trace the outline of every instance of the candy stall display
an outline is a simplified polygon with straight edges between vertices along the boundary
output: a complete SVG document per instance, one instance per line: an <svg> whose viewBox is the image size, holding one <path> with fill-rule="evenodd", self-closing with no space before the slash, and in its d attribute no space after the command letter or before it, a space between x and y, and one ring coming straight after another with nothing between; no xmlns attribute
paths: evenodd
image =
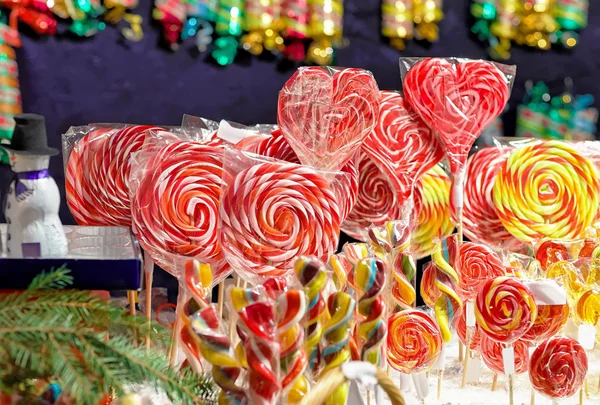
<svg viewBox="0 0 600 405"><path fill-rule="evenodd" d="M567 397L571 403L600 402L600 391L589 383L599 378L600 306L600 176L591 145L552 140L495 140L493 144L469 152L484 128L502 112L510 95L515 68L486 61L451 58L405 58L401 59L402 92L380 91L373 75L364 69L307 67L296 71L279 92L276 125L243 126L225 120L218 124L187 116L181 128L101 124L72 129L64 136L67 197L70 210L81 225L130 227L149 258L179 279L180 287L170 361L178 367L177 347L185 353L185 364L198 374L210 373L221 404L388 404L419 404L515 404L546 405ZM257 54L286 38L285 52L291 56L310 35L307 30L342 10L335 1L309 24L308 10L320 10L320 2L256 2L244 14L251 32L241 41ZM260 7L283 7L259 12L286 22L271 33L268 23L255 20ZM314 47L332 46L338 34L313 32ZM425 37L437 20L411 27ZM359 240L338 247L342 231ZM161 22L171 24L178 40L180 24L164 15ZM218 1L209 4L226 9L236 2ZM218 297L210 295L215 285L220 285ZM429 392L437 380L437 398Z"/></svg>

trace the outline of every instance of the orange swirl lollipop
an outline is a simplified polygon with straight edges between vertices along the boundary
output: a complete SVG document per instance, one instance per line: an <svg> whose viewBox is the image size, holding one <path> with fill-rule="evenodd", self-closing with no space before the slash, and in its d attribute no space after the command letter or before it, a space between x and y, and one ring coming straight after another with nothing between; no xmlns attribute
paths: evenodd
<svg viewBox="0 0 600 405"><path fill-rule="evenodd" d="M439 328L432 317L423 311L417 310L405 310L392 315L388 322L387 352L389 365L399 372L408 374L422 371L429 368L437 361L442 349L442 336Z"/></svg>
<svg viewBox="0 0 600 405"><path fill-rule="evenodd" d="M506 274L505 268L499 256L487 246L470 242L466 242L461 245L459 249L459 253L454 267L458 270L459 281L458 288L459 294L465 299L473 299L477 294L481 287L486 281Z"/></svg>
<svg viewBox="0 0 600 405"><path fill-rule="evenodd" d="M560 141L538 141L516 149L501 166L494 185L494 202L500 219L508 231L518 239L524 242L531 243L546 237L558 239L573 239L582 235L586 229L592 225L598 212L600 189L600 182L597 171L592 162L570 146Z"/></svg>
<svg viewBox="0 0 600 405"><path fill-rule="evenodd" d="M415 191L415 210L418 214L416 227L411 236L412 252L416 259L431 255L436 247L436 240L450 235L454 228L451 218L451 214L449 205L450 195L450 187L451 183L450 179L444 170L440 165L436 165L430 170L424 174L422 178L418 181Z"/></svg>
<svg viewBox="0 0 600 405"><path fill-rule="evenodd" d="M540 264L542 270L547 271L548 267L557 262L565 260L569 260L569 252L567 248L562 242L549 240L543 242L537 247L536 252L535 258Z"/></svg>
<svg viewBox="0 0 600 405"><path fill-rule="evenodd" d="M486 281L480 289L476 298L475 313L477 322L484 334L497 341L509 344L522 337L534 324L537 314L537 307L532 294L528 287L516 278L506 277L498 277Z"/></svg>
<svg viewBox="0 0 600 405"><path fill-rule="evenodd" d="M496 373L505 374L502 350L505 348L505 345L490 338L485 335L481 337L480 350L483 361L490 370ZM514 348L515 374L521 374L527 372L529 367L529 356L528 349L531 345L526 341L518 340L513 343Z"/></svg>
<svg viewBox="0 0 600 405"><path fill-rule="evenodd" d="M581 297L577 300L576 309L576 314L579 320L586 323L593 325L597 324L600 317L600 292L594 289L590 289L581 295Z"/></svg>

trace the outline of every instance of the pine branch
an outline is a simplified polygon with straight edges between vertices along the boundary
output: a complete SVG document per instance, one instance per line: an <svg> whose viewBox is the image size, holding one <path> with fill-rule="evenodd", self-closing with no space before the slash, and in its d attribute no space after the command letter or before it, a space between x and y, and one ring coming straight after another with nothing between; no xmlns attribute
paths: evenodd
<svg viewBox="0 0 600 405"><path fill-rule="evenodd" d="M73 284L73 278L70 274L70 270L66 268L66 264L63 264L60 268L56 269L52 268L49 273L43 272L34 278L28 288L28 290L53 289L63 289Z"/></svg>

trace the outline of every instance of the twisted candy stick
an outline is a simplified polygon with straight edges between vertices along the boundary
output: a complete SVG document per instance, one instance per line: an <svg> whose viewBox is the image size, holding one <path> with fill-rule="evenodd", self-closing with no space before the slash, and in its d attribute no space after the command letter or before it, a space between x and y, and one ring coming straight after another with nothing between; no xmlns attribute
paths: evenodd
<svg viewBox="0 0 600 405"><path fill-rule="evenodd" d="M216 230L219 212L219 201L221 194L222 162L222 151L217 148L193 142L182 141L172 143L159 149L146 164L146 171L131 201L133 222L133 230L143 248L150 251L156 261L166 252L184 256L197 257L215 261L219 263L213 282L217 283L228 274L230 268L226 264ZM167 267L166 263L158 263Z"/></svg>
<svg viewBox="0 0 600 405"><path fill-rule="evenodd" d="M131 226L131 209L128 183L131 169L130 160L131 155L141 149L149 131L163 129L155 126L135 125L116 130L109 128L95 128L83 137L79 139L68 157L67 166L65 170L66 196L69 208L79 225L99 226Z"/></svg>
<svg viewBox="0 0 600 405"><path fill-rule="evenodd" d="M303 346L304 336L304 332L300 324L306 313L306 299L303 291L291 290L284 293L277 298L277 313L278 323L277 330L278 340L281 348L280 357L281 378L282 390L287 398L287 403L296 403L300 402L308 390L309 385L307 380L304 375L308 362L308 358L305 350Z"/></svg>
<svg viewBox="0 0 600 405"><path fill-rule="evenodd" d="M530 358L529 375L530 381L534 389L540 393L551 398L565 398L574 395L583 385L588 369L588 360L586 352L578 342L568 337L553 337L541 343L535 350Z"/></svg>
<svg viewBox="0 0 600 405"><path fill-rule="evenodd" d="M425 272L423 276L421 289L423 292L423 282L425 282L425 288L428 288L428 279L433 278L433 289L429 286L429 291L424 295L429 298L436 297L432 304L442 335L444 341L449 342L452 336L450 328L457 311L462 308L462 301L456 291L456 287L458 283L458 277L455 271L444 259L441 252L441 244L438 244L438 248L434 252L432 258L434 263L430 267L432 275L425 278Z"/></svg>
<svg viewBox="0 0 600 405"><path fill-rule="evenodd" d="M434 167L443 157L443 150L430 129L412 109L399 93L392 91L381 91L381 102L378 121L372 131L365 139L362 149L377 165L388 179L397 193L399 202L406 201L412 193L412 188L420 177Z"/></svg>
<svg viewBox="0 0 600 405"><path fill-rule="evenodd" d="M403 311L396 313L390 317L388 322L387 353L389 364L396 370L406 374L415 373L426 369L430 367L435 363L441 352L442 348L442 339L440 331L433 318L424 311L412 310Z"/></svg>
<svg viewBox="0 0 600 405"><path fill-rule="evenodd" d="M308 369L312 372L316 372L321 358L321 354L319 349L319 345L323 332L322 325L327 315L327 311L325 301L322 295L324 289L327 283L327 276L325 268L322 262L317 259L308 257L300 257L295 262L295 271L299 282L303 285L308 303L307 314L304 321L305 335L305 346L309 359Z"/></svg>
<svg viewBox="0 0 600 405"><path fill-rule="evenodd" d="M451 213L449 207L451 181L441 166L437 165L424 174L422 178L418 181L415 194L415 210L417 213L417 223L411 238L411 245L412 254L418 259L431 255L436 247L435 241L451 234L454 228L451 218Z"/></svg>
<svg viewBox="0 0 600 405"><path fill-rule="evenodd" d="M494 203L500 219L508 231L521 241L531 243L546 237L558 239L571 239L579 237L594 221L598 212L600 185L597 171L592 163L570 146L558 141L538 141L515 150L501 167L494 186ZM520 181L527 177L527 182Z"/></svg>
<svg viewBox="0 0 600 405"><path fill-rule="evenodd" d="M240 172L234 181L225 187L220 209L221 233L224 243L223 247L231 263L237 267L240 275L245 278L278 276L286 274L292 265L294 258L300 255L312 255L325 259L337 248L341 218L338 204L334 193L325 180L313 170L307 167L284 163L261 163Z"/></svg>
<svg viewBox="0 0 600 405"><path fill-rule="evenodd" d="M331 370L350 360L351 356L349 345L350 335L352 328L352 318L354 314L355 302L351 296L345 293L340 292L330 295L328 301L328 310L332 317L324 325L323 336L326 342L323 349L322 354L325 366L321 372L320 376L324 375ZM347 400L349 387L349 383L344 383L338 387L328 399L327 404L345 404Z"/></svg>
<svg viewBox="0 0 600 405"><path fill-rule="evenodd" d="M531 291L519 280L509 277L498 277L494 279L490 279L483 284L477 296L475 308L475 315L479 326L484 334L497 341L509 344L522 337L534 324L537 314L537 308Z"/></svg>
<svg viewBox="0 0 600 405"><path fill-rule="evenodd" d="M279 94L278 113L278 122L284 135L303 163L314 167L337 170L345 163L360 146L361 142L373 128L377 119L380 100L379 90L371 73L365 70L352 68L342 70L330 68L306 67L299 69L286 83Z"/></svg>
<svg viewBox="0 0 600 405"><path fill-rule="evenodd" d="M358 182L358 192L355 203L347 218L342 225L342 230L347 234L359 240L366 240L369 226L380 226L389 221L397 219L401 217L401 206L404 201L399 199L400 195L394 187L387 176L382 172L373 159L368 156L365 152L361 152L358 162L358 169L359 173Z"/></svg>
<svg viewBox="0 0 600 405"><path fill-rule="evenodd" d="M347 292L348 288L348 275L352 272L353 268L352 264L350 262L346 257L344 253L334 254L335 255L330 256L329 260L327 264L327 269L331 271L332 275L332 279L337 291L342 292Z"/></svg>
<svg viewBox="0 0 600 405"><path fill-rule="evenodd" d="M507 231L497 214L493 199L493 189L496 176L501 166L506 160L513 148L487 147L475 153L468 159L464 183L463 222L465 235L471 240L494 246L502 245L509 247L517 246L520 242ZM452 219L456 221L456 210L454 198L450 200L450 210L453 215ZM450 195L454 196L454 190L456 186L453 182Z"/></svg>
<svg viewBox="0 0 600 405"><path fill-rule="evenodd" d="M504 364L502 351L505 347L505 345L499 342L497 342L485 335L481 337L480 349L482 358L483 361L489 369L496 373L505 374ZM513 343L514 349L514 359L515 363L514 370L516 374L521 374L527 372L529 367L529 354L528 349L531 345L526 341L518 340Z"/></svg>
<svg viewBox="0 0 600 405"><path fill-rule="evenodd" d="M506 77L493 62L474 60L460 61L437 58L428 58L418 62L409 70L404 79L403 88L406 99L419 115L437 134L447 153L451 172L455 174L459 173L466 162L470 148L480 134L503 110L510 96L509 86Z"/></svg>
<svg viewBox="0 0 600 405"><path fill-rule="evenodd" d="M361 348L361 359L379 367L383 366L385 347L385 342L387 334L387 327L384 317L386 313L386 309L385 300L383 295L386 282L386 265L381 259L373 258L367 258L359 261L355 267L354 285L362 294L358 304L358 311L365 319L358 324L358 334L360 338Z"/></svg>
<svg viewBox="0 0 600 405"><path fill-rule="evenodd" d="M467 242L460 246L455 267L458 268L458 274L459 280L458 287L460 295L465 299L473 299L477 294L483 284L488 280L497 277L505 275L506 271L502 262L498 255L488 247L484 245Z"/></svg>
<svg viewBox="0 0 600 405"><path fill-rule="evenodd" d="M276 405L281 388L281 384L278 377L280 346L276 338L277 326L275 319L275 309L272 302L256 302L241 309L238 313L243 329L248 335L245 345L246 357L248 364L248 394L252 404Z"/></svg>

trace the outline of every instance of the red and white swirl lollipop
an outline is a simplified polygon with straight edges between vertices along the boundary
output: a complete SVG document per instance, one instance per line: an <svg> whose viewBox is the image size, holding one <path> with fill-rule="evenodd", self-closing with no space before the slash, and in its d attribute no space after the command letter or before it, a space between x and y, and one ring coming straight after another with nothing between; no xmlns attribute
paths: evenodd
<svg viewBox="0 0 600 405"><path fill-rule="evenodd" d="M509 80L494 62L479 60L464 60L436 58L420 59L404 76L403 90L407 101L430 127L435 131L446 151L452 174L458 174L466 162L470 148L481 133L503 110L510 96Z"/></svg>
<svg viewBox="0 0 600 405"><path fill-rule="evenodd" d="M219 202L221 194L221 185L223 157L221 149L186 141L179 141L160 148L145 164L145 172L132 198L133 230L142 245L165 270L170 269L171 265L165 258L165 254L171 254L206 259L217 263L217 270L213 277L215 284L227 275L228 268L225 264L217 230L219 215Z"/></svg>
<svg viewBox="0 0 600 405"><path fill-rule="evenodd" d="M498 216L493 200L493 190L495 178L502 164L511 152L512 148L487 147L470 156L467 162L464 190L464 199L463 218L464 234L472 241L494 246L516 247L519 243L506 229ZM452 183L450 205L454 220L456 221L454 198L456 185Z"/></svg>
<svg viewBox="0 0 600 405"><path fill-rule="evenodd" d="M358 193L356 201L352 210L342 225L343 231L352 237L364 241L368 241L368 229L372 226L381 226L389 221L394 220L401 219L402 207L393 184L372 159L366 153L362 152L358 164L359 175L358 182Z"/></svg>
<svg viewBox="0 0 600 405"><path fill-rule="evenodd" d="M474 299L481 287L487 280L506 275L506 270L501 260L497 254L487 246L470 242L466 242L460 246L458 255L455 265L458 271L459 279L458 292L465 300Z"/></svg>
<svg viewBox="0 0 600 405"><path fill-rule="evenodd" d="M482 335L480 343L480 349L482 360L491 371L501 374L505 374L504 364L502 351L505 347L505 345L492 339L485 335ZM530 343L522 340L518 340L513 343L514 349L514 362L515 360L514 371L517 374L521 374L528 371L529 361L529 351Z"/></svg>
<svg viewBox="0 0 600 405"><path fill-rule="evenodd" d="M157 127L144 125L135 125L116 130L111 128L95 128L78 141L69 156L65 173L67 204L78 224L92 226L131 226L131 211L128 182L131 169L130 162L131 154L141 149L144 143L148 131L162 129Z"/></svg>
<svg viewBox="0 0 600 405"><path fill-rule="evenodd" d="M541 343L533 353L530 360L529 375L532 386L538 392L553 399L571 397L581 389L588 371L588 360L586 352L578 342L568 337L553 337Z"/></svg>
<svg viewBox="0 0 600 405"><path fill-rule="evenodd" d="M311 67L299 68L286 83L279 94L278 111L278 122L283 134L297 154L303 164L328 170L339 170L357 149L376 123L379 111L380 99L379 89L371 73L365 70L353 68L346 69Z"/></svg>
<svg viewBox="0 0 600 405"><path fill-rule="evenodd" d="M412 191L412 187L421 176L435 166L445 156L441 146L430 129L399 93L392 91L382 91L379 118L376 125L364 141L362 149L379 167L398 191L404 193L403 199L408 198Z"/></svg>
<svg viewBox="0 0 600 405"><path fill-rule="evenodd" d="M242 278L252 281L258 278L287 275L292 269L294 259L299 256L313 256L326 260L337 248L341 218L339 206L334 192L325 179L318 173L309 167L277 162L266 162L257 164L241 171L228 181L224 189L220 208L221 230L224 251L230 264L235 267Z"/></svg>

